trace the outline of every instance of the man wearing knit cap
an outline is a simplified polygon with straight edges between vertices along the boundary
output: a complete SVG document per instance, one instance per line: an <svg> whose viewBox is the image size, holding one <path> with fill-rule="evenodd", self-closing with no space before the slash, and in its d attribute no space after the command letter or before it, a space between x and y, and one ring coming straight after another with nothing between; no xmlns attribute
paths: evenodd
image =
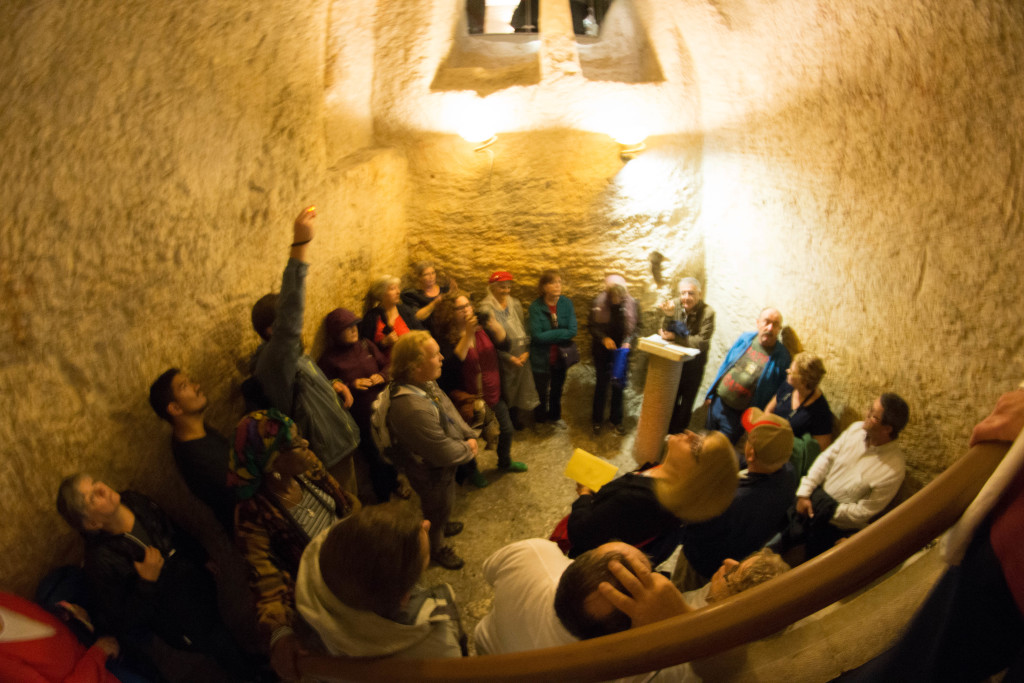
<svg viewBox="0 0 1024 683"><path fill-rule="evenodd" d="M756 408L750 408L742 414L742 424L748 435L744 450L748 468L740 473L739 484L732 503L722 515L703 523L684 525L681 535L683 550L672 580L684 590L692 590L706 583L726 558L744 557L761 548L783 527L797 487L797 476L789 461L795 437L787 420L773 414L766 414Z"/></svg>

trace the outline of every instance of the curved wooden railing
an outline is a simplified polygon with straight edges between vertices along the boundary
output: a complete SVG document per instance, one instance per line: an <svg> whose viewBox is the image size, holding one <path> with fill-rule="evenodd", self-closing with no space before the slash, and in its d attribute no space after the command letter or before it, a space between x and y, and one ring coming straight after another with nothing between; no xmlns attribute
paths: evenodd
<svg viewBox="0 0 1024 683"><path fill-rule="evenodd" d="M329 680L333 677L364 681L599 681L649 671L716 654L732 647L770 635L865 586L907 558L955 523L1006 453L1007 444L979 444L904 503L845 542L773 580L706 609L625 632L559 647L506 655L495 655L456 659L408 660L388 659L373 661L314 655L302 658L302 672Z"/></svg>

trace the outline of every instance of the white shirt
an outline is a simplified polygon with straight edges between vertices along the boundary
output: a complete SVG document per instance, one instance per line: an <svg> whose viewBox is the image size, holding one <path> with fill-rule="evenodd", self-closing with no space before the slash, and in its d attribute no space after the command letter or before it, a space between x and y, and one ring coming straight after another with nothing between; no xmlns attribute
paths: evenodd
<svg viewBox="0 0 1024 683"><path fill-rule="evenodd" d="M849 426L832 445L817 457L807 475L803 477L797 491L797 497L809 497L816 488L823 485L825 491L839 503L831 523L843 529L861 529L892 500L904 479L905 471L905 458L896 441L891 441L881 446L868 447L862 421Z"/></svg>
<svg viewBox="0 0 1024 683"><path fill-rule="evenodd" d="M494 588L493 610L477 624L474 635L478 654L502 654L558 646L577 641L561 624L554 610L554 597L560 577L572 561L563 554L555 543L539 538L515 542L498 550L487 559L483 566L484 577Z"/></svg>

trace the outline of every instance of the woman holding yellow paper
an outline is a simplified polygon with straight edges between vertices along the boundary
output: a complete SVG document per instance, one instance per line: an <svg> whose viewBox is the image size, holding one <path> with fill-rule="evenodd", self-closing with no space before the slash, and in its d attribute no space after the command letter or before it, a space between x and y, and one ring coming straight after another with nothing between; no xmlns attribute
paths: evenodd
<svg viewBox="0 0 1024 683"><path fill-rule="evenodd" d="M677 543L680 524L707 520L725 512L735 493L738 475L735 456L728 439L720 433L696 434L689 431L669 437L666 455L660 465L648 466L613 480L595 492L581 484L577 485L579 495L567 520L568 539L571 545L568 555L573 558L586 551L613 540L618 540L639 548L651 557L652 566L669 558Z"/></svg>

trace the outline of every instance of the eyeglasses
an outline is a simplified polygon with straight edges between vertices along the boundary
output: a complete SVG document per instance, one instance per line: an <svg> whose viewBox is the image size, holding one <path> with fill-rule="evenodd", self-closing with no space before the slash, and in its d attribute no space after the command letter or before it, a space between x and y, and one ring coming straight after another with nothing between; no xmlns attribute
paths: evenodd
<svg viewBox="0 0 1024 683"><path fill-rule="evenodd" d="M696 433L691 431L683 432L690 442L690 450L695 462L700 463L701 456L707 433L703 432Z"/></svg>

